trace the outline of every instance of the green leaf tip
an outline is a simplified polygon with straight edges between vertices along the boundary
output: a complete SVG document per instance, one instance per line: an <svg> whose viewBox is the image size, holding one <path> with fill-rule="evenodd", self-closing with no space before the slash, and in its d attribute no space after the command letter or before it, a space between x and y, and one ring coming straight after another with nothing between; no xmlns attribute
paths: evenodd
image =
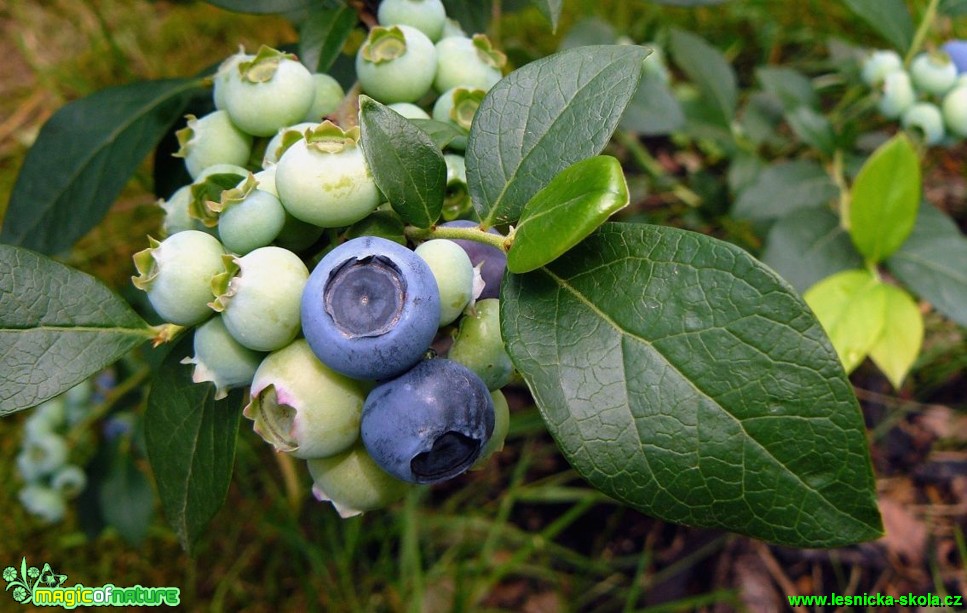
<svg viewBox="0 0 967 613"><path fill-rule="evenodd" d="M515 232L513 245L508 254L508 269L514 273L530 272L552 261L579 243L614 213L629 204L629 193L620 162L612 156L596 156L572 165L560 173L525 205Z"/></svg>

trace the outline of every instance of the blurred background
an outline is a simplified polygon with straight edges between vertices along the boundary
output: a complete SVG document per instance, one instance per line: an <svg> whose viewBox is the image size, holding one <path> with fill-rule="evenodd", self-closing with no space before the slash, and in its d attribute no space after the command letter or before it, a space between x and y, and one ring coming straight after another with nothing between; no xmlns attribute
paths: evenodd
<svg viewBox="0 0 967 613"><path fill-rule="evenodd" d="M964 329L928 311L926 343L907 383L897 393L876 369L864 365L852 377L867 420L886 534L880 541L834 550L791 550L728 533L669 525L623 507L587 486L559 455L524 387L511 390L512 427L504 451L484 468L443 485L419 489L389 509L345 520L309 495L310 479L303 466L276 455L243 421L229 500L189 557L165 521L154 491L140 433L148 371L160 359L149 350L132 354L51 409L25 411L0 420L0 506L6 514L0 546L0 567L47 563L73 583L180 587L184 609L220 611L682 611L785 610L787 594L967 593L965 527L967 523L967 340ZM45 120L62 105L109 85L197 74L243 46L295 44L299 31L284 17L235 14L199 1L81 0L5 0L0 13L0 220L25 153ZM487 33L508 54L512 68L557 50L574 25L594 16L638 44L658 39L672 25L700 34L730 59L742 89L753 87L755 66L783 63L814 77L834 70L829 47L840 40L861 48L884 44L838 0L807 0L794 3L736 0L709 7L685 8L631 0L566 0L557 33L534 8L496 13ZM640 138L626 134L617 138L612 152L626 162L634 199L628 218L683 227L725 238L755 252L763 247L747 225L728 216L730 201L722 159L708 143L666 135ZM62 259L102 279L134 303L142 299L130 288L131 256L162 223L149 162L144 164L105 220ZM83 469L86 486L78 497L60 502L20 494L27 480L16 459L40 431L59 431L65 442L66 463ZM967 144L928 152L924 169L926 198L967 228ZM965 23L940 20L931 38L967 37ZM655 165L671 182L655 181ZM15 605L0 594L0 611Z"/></svg>

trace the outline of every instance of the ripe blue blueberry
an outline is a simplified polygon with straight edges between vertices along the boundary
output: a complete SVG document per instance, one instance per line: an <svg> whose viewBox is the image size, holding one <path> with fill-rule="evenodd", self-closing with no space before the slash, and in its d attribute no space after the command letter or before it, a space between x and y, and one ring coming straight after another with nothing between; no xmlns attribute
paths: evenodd
<svg viewBox="0 0 967 613"><path fill-rule="evenodd" d="M363 410L360 433L363 443L375 462L387 472L404 481L416 483L435 483L455 477L473 466L493 432L495 420L493 399L482 380L466 367L447 359L424 360L402 375L374 388L367 397Z"/></svg>
<svg viewBox="0 0 967 613"><path fill-rule="evenodd" d="M358 51L356 58L356 72L362 90L373 98L385 104L397 102L415 102L424 96L432 86L437 63L437 53L432 41L418 29L405 25L395 25L388 27L377 26L371 30L367 39Z"/></svg>
<svg viewBox="0 0 967 613"><path fill-rule="evenodd" d="M387 239L368 236L350 240L329 252L312 272L302 297L302 326L307 341L320 360L336 371L358 379L385 379L404 372L419 360L432 343L440 321L440 299L433 273L424 261L412 251Z"/></svg>
<svg viewBox="0 0 967 613"><path fill-rule="evenodd" d="M967 40L957 39L952 39L945 43L942 48L949 56L960 74L967 73Z"/></svg>
<svg viewBox="0 0 967 613"><path fill-rule="evenodd" d="M472 263L475 267L479 265L482 279L485 285L479 299L498 298L501 280L506 269L507 258L505 252L495 247L470 240L454 239L454 242L461 246L467 253ZM476 222L465 220L456 220L441 224L442 227L449 227L470 228L479 226ZM495 229L489 229L490 233L500 235Z"/></svg>

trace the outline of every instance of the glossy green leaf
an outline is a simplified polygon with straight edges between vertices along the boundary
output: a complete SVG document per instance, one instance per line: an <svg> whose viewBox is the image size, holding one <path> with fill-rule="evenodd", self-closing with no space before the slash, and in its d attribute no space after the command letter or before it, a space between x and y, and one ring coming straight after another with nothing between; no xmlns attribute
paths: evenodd
<svg viewBox="0 0 967 613"><path fill-rule="evenodd" d="M836 274L821 281L805 292L804 298L814 312L826 331L847 372L852 372L867 356L878 340L885 324L886 294L883 290L884 285L866 270L848 270Z"/></svg>
<svg viewBox="0 0 967 613"><path fill-rule="evenodd" d="M467 138L467 132L451 123L443 122L431 119L410 119L409 121L428 134L438 149L442 150L457 138Z"/></svg>
<svg viewBox="0 0 967 613"><path fill-rule="evenodd" d="M899 389L903 381L919 354L922 345L924 330L923 318L916 303L908 293L899 287L883 284L881 290L885 296L884 325L880 335L870 351L870 358L887 377L891 382L895 389Z"/></svg>
<svg viewBox="0 0 967 613"><path fill-rule="evenodd" d="M574 164L560 173L525 205L515 235L513 245L508 254L507 268L514 273L529 272L551 262L584 239L612 215L629 203L628 189L620 162L611 156L597 156Z"/></svg>
<svg viewBox="0 0 967 613"><path fill-rule="evenodd" d="M556 32L558 26L562 8L563 0L530 0L551 24L552 28L552 32Z"/></svg>
<svg viewBox="0 0 967 613"><path fill-rule="evenodd" d="M647 74L642 77L639 87L621 119L621 129L647 136L667 135L682 128L685 123L685 117L681 105L667 84L658 75Z"/></svg>
<svg viewBox="0 0 967 613"><path fill-rule="evenodd" d="M0 242L29 248L47 254L56 254L67 250L102 219L132 174L175 122L179 120L190 97L201 86L197 80L165 80L136 83L107 88L61 107L43 126L34 144L27 154L12 193L0 237Z"/></svg>
<svg viewBox="0 0 967 613"><path fill-rule="evenodd" d="M796 210L826 205L830 199L835 198L839 191L820 164L809 160L797 160L773 164L762 171L754 182L749 184L739 195L733 206L732 214L737 218L755 221L762 221L785 217Z"/></svg>
<svg viewBox="0 0 967 613"><path fill-rule="evenodd" d="M594 487L644 512L673 522L722 528L775 542L804 547L832 547L878 537L881 532L863 420L849 382L822 329L800 298L777 276L738 247L707 236L668 227L607 223L560 259L532 273L506 275L501 293L501 331L512 359L531 390L548 428L568 460Z"/></svg>
<svg viewBox="0 0 967 613"><path fill-rule="evenodd" d="M313 5L318 4L318 0L206 0L208 3L224 9L236 12L254 14L267 14L286 13L310 9ZM323 4L330 5L334 3L328 1Z"/></svg>
<svg viewBox="0 0 967 613"><path fill-rule="evenodd" d="M466 152L467 180L473 204L485 226L516 222L524 205L558 173L574 163L598 154L607 144L638 85L644 60L649 52L644 48L627 45L607 45L569 49L528 64L505 77L488 92L474 118Z"/></svg>
<svg viewBox="0 0 967 613"><path fill-rule="evenodd" d="M446 187L446 165L442 154L428 134L393 110L366 96L360 96L360 108L361 146L378 187L388 199L394 209L405 222L423 228L429 227L438 220L442 210Z"/></svg>
<svg viewBox="0 0 967 613"><path fill-rule="evenodd" d="M299 52L300 59L312 72L326 73L340 53L345 43L356 24L358 19L356 12L345 4L334 8L317 8L312 10L300 29Z"/></svg>
<svg viewBox="0 0 967 613"><path fill-rule="evenodd" d="M838 216L827 207L819 207L799 210L779 219L770 229L765 242L765 248L761 256L762 261L777 272L801 293L819 281L840 271L863 267L863 259L855 249L847 233L840 224Z"/></svg>
<svg viewBox="0 0 967 613"><path fill-rule="evenodd" d="M0 244L0 416L39 404L66 391L119 358L152 336L149 326L106 286L93 277L28 250Z"/></svg>
<svg viewBox="0 0 967 613"><path fill-rule="evenodd" d="M851 237L858 250L872 263L877 263L889 256L901 246L914 227L921 197L921 175L918 157L913 145L905 135L899 134L880 146L863 165L852 186L848 225Z"/></svg>
<svg viewBox="0 0 967 613"><path fill-rule="evenodd" d="M706 99L711 101L716 111L716 120L724 127L729 127L734 117L738 99L737 77L734 70L722 54L698 35L674 28L671 32L669 50L674 61L701 91Z"/></svg>
<svg viewBox="0 0 967 613"><path fill-rule="evenodd" d="M148 455L166 517L186 550L190 550L211 519L224 503L233 471L236 442L241 414L242 390L233 391L223 400L215 401L215 387L210 383L192 383L190 364L181 364L182 359L192 353L190 340L186 338L173 348L152 380L145 417L145 435Z"/></svg>
<svg viewBox="0 0 967 613"><path fill-rule="evenodd" d="M930 303L945 316L963 326L967 326L967 265L967 240L953 220L932 206L924 203L920 209L914 229L902 246L886 262L891 273L908 288Z"/></svg>
<svg viewBox="0 0 967 613"><path fill-rule="evenodd" d="M908 8L904 0L843 0L848 7L876 30L879 34L902 54L908 50L914 37L915 27Z"/></svg>

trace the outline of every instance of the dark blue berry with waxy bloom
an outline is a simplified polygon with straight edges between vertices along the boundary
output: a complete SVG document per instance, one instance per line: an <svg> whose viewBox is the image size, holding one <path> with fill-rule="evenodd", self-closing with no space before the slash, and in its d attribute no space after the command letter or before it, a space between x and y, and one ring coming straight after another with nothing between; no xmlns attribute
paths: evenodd
<svg viewBox="0 0 967 613"><path fill-rule="evenodd" d="M412 251L394 242L377 237L367 236L348 241L327 254L312 272L302 297L302 326L307 341L320 360L336 371L357 379L386 379L400 374L415 364L430 346L438 328L440 316L440 300L435 279L428 265Z"/></svg>
<svg viewBox="0 0 967 613"><path fill-rule="evenodd" d="M404 481L416 483L436 483L452 478L464 472L475 463L494 431L495 417L493 400L483 381L474 373L462 365L448 359L434 359L422 361L404 374L373 389L368 396L364 405L361 423L361 438L372 459L388 473Z"/></svg>

